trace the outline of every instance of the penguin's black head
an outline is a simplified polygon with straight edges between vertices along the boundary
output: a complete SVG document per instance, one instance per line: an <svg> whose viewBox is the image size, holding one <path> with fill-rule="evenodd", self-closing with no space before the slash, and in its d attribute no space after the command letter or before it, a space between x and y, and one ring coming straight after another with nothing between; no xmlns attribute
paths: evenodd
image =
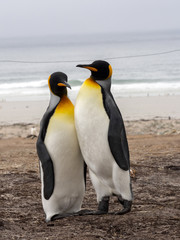
<svg viewBox="0 0 180 240"><path fill-rule="evenodd" d="M98 61L95 61L91 64L90 65L82 64L77 65L76 67L79 67L89 69L91 72L91 77L95 80L105 80L111 78L112 74L112 68L110 64L108 62L100 60L96 60Z"/></svg>
<svg viewBox="0 0 180 240"><path fill-rule="evenodd" d="M61 72L56 72L54 73L49 76L48 83L50 90L53 94L58 96L61 97L64 95L67 95L67 91L66 87L71 88L71 87L67 82L67 75Z"/></svg>

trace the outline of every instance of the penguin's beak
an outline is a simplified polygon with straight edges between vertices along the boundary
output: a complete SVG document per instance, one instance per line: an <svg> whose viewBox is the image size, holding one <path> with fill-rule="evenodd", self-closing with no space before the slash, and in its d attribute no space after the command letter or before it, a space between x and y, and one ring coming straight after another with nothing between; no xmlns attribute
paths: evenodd
<svg viewBox="0 0 180 240"><path fill-rule="evenodd" d="M90 71L97 72L99 70L89 65L86 65L80 64L75 67L77 67L89 69Z"/></svg>
<svg viewBox="0 0 180 240"><path fill-rule="evenodd" d="M63 86L67 87L71 89L71 86L66 82L62 82L64 83L59 83L56 85L60 86Z"/></svg>

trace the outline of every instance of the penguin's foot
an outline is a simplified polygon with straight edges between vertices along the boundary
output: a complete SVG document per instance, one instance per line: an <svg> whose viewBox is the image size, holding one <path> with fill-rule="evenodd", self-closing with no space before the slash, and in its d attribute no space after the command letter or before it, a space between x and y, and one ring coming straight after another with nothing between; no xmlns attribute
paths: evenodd
<svg viewBox="0 0 180 240"><path fill-rule="evenodd" d="M76 216L95 215L101 215L106 214L108 213L109 205L109 197L105 196L105 198L104 196L100 202L99 201L98 209L99 210L95 211L84 209L74 213L67 213L61 214L57 214L51 217L50 221L53 221L58 219L62 219L67 217ZM47 222L49 222L48 220Z"/></svg>
<svg viewBox="0 0 180 240"><path fill-rule="evenodd" d="M124 200L122 200L118 198L119 201L123 206L124 207L121 211L115 212L115 215L122 215L127 213L131 211L132 201Z"/></svg>
<svg viewBox="0 0 180 240"><path fill-rule="evenodd" d="M80 212L82 211L82 214L80 215L101 215L106 214L108 213L109 205L109 197L105 196L105 198L104 196L100 202L99 201L98 209L97 211L87 210L86 209L84 213L84 210L81 210Z"/></svg>
<svg viewBox="0 0 180 240"><path fill-rule="evenodd" d="M77 211L79 212L71 213L57 214L53 216L52 216L50 220L46 221L47 223L51 221L54 221L58 219L62 219L68 217L74 216L78 216L91 215L92 211L93 210L82 209L84 210Z"/></svg>
<svg viewBox="0 0 180 240"><path fill-rule="evenodd" d="M87 215L100 215L107 214L109 212L98 210L93 212L92 212L89 214Z"/></svg>
<svg viewBox="0 0 180 240"><path fill-rule="evenodd" d="M58 219L62 219L68 217L74 216L76 213L65 213L63 214L57 214L53 216L52 216L50 221L54 221ZM46 222L47 222L47 221L46 220Z"/></svg>
<svg viewBox="0 0 180 240"><path fill-rule="evenodd" d="M75 213L74 215L77 216L92 215L93 211L92 210L84 209L82 210L81 210Z"/></svg>
<svg viewBox="0 0 180 240"><path fill-rule="evenodd" d="M98 215L107 214L107 212L98 210L96 211L90 210L88 210L84 212L79 214L77 212L78 215L75 216L79 216L92 215Z"/></svg>
<svg viewBox="0 0 180 240"><path fill-rule="evenodd" d="M105 196L105 198L104 196L100 202L99 201L98 209L97 214L98 212L103 214L108 213L109 207L109 196Z"/></svg>

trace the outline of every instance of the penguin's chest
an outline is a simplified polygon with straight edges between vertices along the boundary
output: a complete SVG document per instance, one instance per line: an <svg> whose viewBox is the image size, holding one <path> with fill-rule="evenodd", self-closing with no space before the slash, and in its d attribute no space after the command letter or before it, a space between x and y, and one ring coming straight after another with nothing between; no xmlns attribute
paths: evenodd
<svg viewBox="0 0 180 240"><path fill-rule="evenodd" d="M113 160L108 141L108 137L109 119L104 108L102 95L100 85L93 87L83 86L83 89L81 89L76 102L75 111L75 121L77 133L82 153L87 164L90 169L95 173L99 175L104 175L104 174L108 175L112 168Z"/></svg>
<svg viewBox="0 0 180 240"><path fill-rule="evenodd" d="M78 158L80 153L74 124L74 110L72 106L64 106L64 108L62 108L62 102L60 106L58 106L50 120L49 123L46 134L45 140L45 144L52 159L54 165L55 171L57 170L59 175L61 170L63 171L66 169L72 169L72 166L78 164L80 160L76 160L77 156ZM61 110L64 109L66 110Z"/></svg>
<svg viewBox="0 0 180 240"><path fill-rule="evenodd" d="M52 154L55 154L61 151L61 152L68 148L69 144L71 144L71 135L74 135L74 132L75 130L72 122L67 122L65 116L64 118L60 118L55 115L54 114L51 118L48 126L46 135L45 139L45 143L48 148L50 148L50 151L54 153Z"/></svg>

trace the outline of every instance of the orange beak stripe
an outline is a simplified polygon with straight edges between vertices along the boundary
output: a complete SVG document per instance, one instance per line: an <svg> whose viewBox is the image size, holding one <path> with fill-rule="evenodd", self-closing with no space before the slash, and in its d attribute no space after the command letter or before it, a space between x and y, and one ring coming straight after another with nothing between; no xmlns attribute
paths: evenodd
<svg viewBox="0 0 180 240"><path fill-rule="evenodd" d="M61 86L65 86L66 88L66 85L62 83L59 83L56 85Z"/></svg>
<svg viewBox="0 0 180 240"><path fill-rule="evenodd" d="M97 72L98 70L96 68L87 66L88 67L83 67L85 68L91 70L89 71Z"/></svg>

